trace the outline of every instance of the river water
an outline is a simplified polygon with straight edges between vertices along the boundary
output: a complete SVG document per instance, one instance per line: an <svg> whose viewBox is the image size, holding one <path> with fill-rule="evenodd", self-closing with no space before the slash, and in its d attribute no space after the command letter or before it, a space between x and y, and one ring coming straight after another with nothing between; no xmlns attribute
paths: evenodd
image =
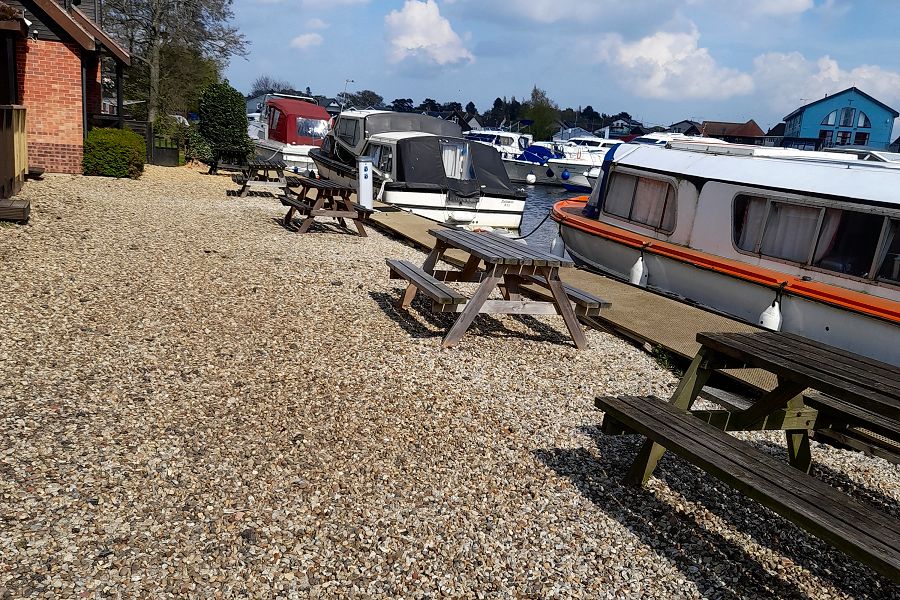
<svg viewBox="0 0 900 600"><path fill-rule="evenodd" d="M525 235L532 232L548 214L556 202L574 197L581 194L567 191L561 187L538 185L529 185L525 187L527 195L521 229L518 235ZM525 240L528 245L544 250L549 251L553 240L557 233L558 227L555 221L548 218L538 229Z"/></svg>

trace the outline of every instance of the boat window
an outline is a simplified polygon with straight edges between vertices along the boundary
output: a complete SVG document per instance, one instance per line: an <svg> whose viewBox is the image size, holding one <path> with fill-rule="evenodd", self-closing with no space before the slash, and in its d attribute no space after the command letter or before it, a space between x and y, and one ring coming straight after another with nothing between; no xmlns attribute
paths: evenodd
<svg viewBox="0 0 900 600"><path fill-rule="evenodd" d="M389 174L392 170L392 164L393 150L391 146L383 146L377 165L379 171Z"/></svg>
<svg viewBox="0 0 900 600"><path fill-rule="evenodd" d="M359 138L358 127L358 119L343 118L338 121L336 132L337 137L350 146L355 146L357 143Z"/></svg>
<svg viewBox="0 0 900 600"><path fill-rule="evenodd" d="M820 125L831 125L831 126L835 125L837 116L837 110L830 112L822 121Z"/></svg>
<svg viewBox="0 0 900 600"><path fill-rule="evenodd" d="M823 218L813 259L813 265L822 268L859 277L868 277L878 243L884 221L884 216L852 211L844 211L837 209L827 209Z"/></svg>
<svg viewBox="0 0 900 600"><path fill-rule="evenodd" d="M269 129L276 129L280 118L281 112L276 109L271 109L269 116Z"/></svg>
<svg viewBox="0 0 900 600"><path fill-rule="evenodd" d="M674 230L675 220L675 190L672 185L664 181L622 173L613 173L604 206L605 212L657 229L669 231Z"/></svg>
<svg viewBox="0 0 900 600"><path fill-rule="evenodd" d="M878 263L880 267L878 271L878 279L900 284L900 220L891 220L889 227L878 258Z"/></svg>
<svg viewBox="0 0 900 600"><path fill-rule="evenodd" d="M442 160L446 176L451 179L466 180L475 179L474 169L470 157L468 145L464 142L445 141L441 140L441 150Z"/></svg>
<svg viewBox="0 0 900 600"><path fill-rule="evenodd" d="M375 144L370 144L364 152L364 154L368 156L372 159L372 163L377 166L380 160L382 151L382 146Z"/></svg>
<svg viewBox="0 0 900 600"><path fill-rule="evenodd" d="M740 249L749 252L756 252L764 225L768 200L762 197L739 195L734 202L734 243Z"/></svg>
<svg viewBox="0 0 900 600"><path fill-rule="evenodd" d="M864 111L860 111L857 123L857 128L870 128L871 124L870 120Z"/></svg>
<svg viewBox="0 0 900 600"><path fill-rule="evenodd" d="M519 149L524 150L528 147L528 142L527 138L523 137L519 137L518 140L518 145Z"/></svg>
<svg viewBox="0 0 900 600"><path fill-rule="evenodd" d="M810 251L815 239L819 215L822 209L780 202L772 201L769 210L759 250L761 254L776 258L805 263L808 259Z"/></svg>
<svg viewBox="0 0 900 600"><path fill-rule="evenodd" d="M307 137L315 139L323 139L327 133L328 129L328 125L327 121L319 119L312 119L299 117L296 119L297 125L297 135L301 137Z"/></svg>
<svg viewBox="0 0 900 600"><path fill-rule="evenodd" d="M852 127L853 125L855 114L855 108L846 107L846 108L841 109L840 127Z"/></svg>

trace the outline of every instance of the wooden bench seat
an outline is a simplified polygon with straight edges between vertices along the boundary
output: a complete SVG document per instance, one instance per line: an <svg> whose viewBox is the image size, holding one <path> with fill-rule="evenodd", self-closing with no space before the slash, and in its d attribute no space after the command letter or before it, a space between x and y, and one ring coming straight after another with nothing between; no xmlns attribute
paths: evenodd
<svg viewBox="0 0 900 600"><path fill-rule="evenodd" d="M745 442L737 439L657 397L598 397L595 404L614 420L654 441L851 556L870 566L895 582L900 582L900 520L858 502L827 484L753 448ZM627 479L640 481L632 471Z"/></svg>
<svg viewBox="0 0 900 600"><path fill-rule="evenodd" d="M375 212L375 210L366 207L358 203L352 203L353 208L359 212L365 218L369 216Z"/></svg>
<svg viewBox="0 0 900 600"><path fill-rule="evenodd" d="M595 316L599 314L601 309L611 308L612 303L581 289L564 282L562 284L563 289L570 301L576 305L576 314L582 316ZM538 277L534 276L524 276L522 278L525 283L547 289L547 282Z"/></svg>
<svg viewBox="0 0 900 600"><path fill-rule="evenodd" d="M467 301L466 297L438 280L420 268L409 261L396 259L387 259L387 264L390 270L391 279L404 279L435 302L442 305L456 305L463 304Z"/></svg>

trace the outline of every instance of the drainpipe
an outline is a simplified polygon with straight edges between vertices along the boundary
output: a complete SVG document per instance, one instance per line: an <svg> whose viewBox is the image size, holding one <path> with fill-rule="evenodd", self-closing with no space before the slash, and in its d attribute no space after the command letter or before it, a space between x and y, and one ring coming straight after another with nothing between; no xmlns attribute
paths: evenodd
<svg viewBox="0 0 900 600"><path fill-rule="evenodd" d="M82 108L83 130L83 137L86 139L88 132L88 115L87 106L88 102L87 93L87 71L84 54L82 52L81 59L81 76Z"/></svg>

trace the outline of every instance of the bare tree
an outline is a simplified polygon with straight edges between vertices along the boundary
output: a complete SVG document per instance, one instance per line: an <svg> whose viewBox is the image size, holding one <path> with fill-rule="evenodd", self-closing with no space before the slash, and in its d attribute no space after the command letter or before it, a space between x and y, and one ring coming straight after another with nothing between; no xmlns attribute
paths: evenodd
<svg viewBox="0 0 900 600"><path fill-rule="evenodd" d="M232 0L108 0L103 3L105 24L124 42L133 58L147 68L147 86L146 95L148 110L148 120L154 121L159 113L162 58L164 50L170 46L191 49L202 58L215 61L220 69L233 55L245 55L248 42L235 26L230 24L233 17Z"/></svg>
<svg viewBox="0 0 900 600"><path fill-rule="evenodd" d="M280 80L265 74L259 76L252 82L249 97L255 97L263 94L294 91L292 84L284 80Z"/></svg>

